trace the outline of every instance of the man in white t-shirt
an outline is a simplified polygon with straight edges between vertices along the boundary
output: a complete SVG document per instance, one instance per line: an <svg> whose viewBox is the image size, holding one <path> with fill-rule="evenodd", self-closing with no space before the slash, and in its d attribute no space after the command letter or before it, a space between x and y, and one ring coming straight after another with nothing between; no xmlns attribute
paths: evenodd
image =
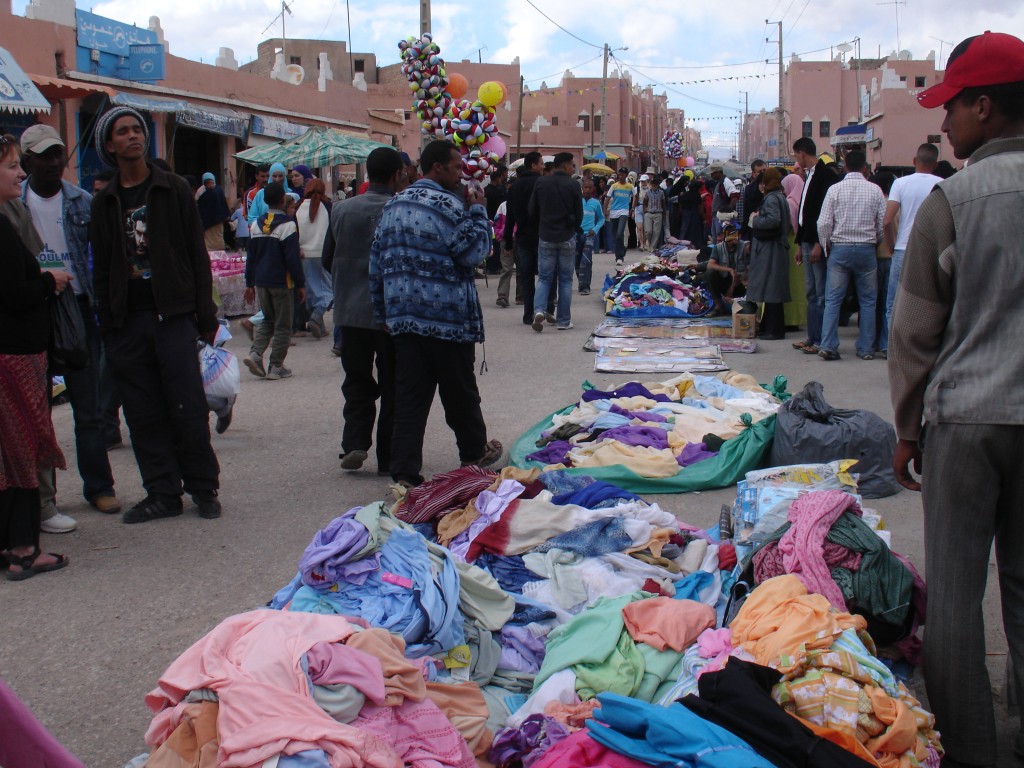
<svg viewBox="0 0 1024 768"><path fill-rule="evenodd" d="M941 179L933 173L938 160L938 148L931 143L920 144L913 162L915 173L896 180L891 188L884 219L884 233L885 243L893 253L886 301L886 330L883 339L886 345L883 350L887 349L888 328L891 321L893 306L900 278L905 251L919 206Z"/></svg>
<svg viewBox="0 0 1024 768"><path fill-rule="evenodd" d="M101 344L93 296L93 282L89 264L88 233L90 218L91 197L88 192L62 179L67 160L66 147L57 131L48 125L38 124L26 129L21 138L22 162L28 176L23 188L22 199L43 245L38 256L41 268L64 269L74 277L71 283L84 324L90 359L86 369L59 371L64 377L74 416L77 466L83 483L83 496L99 511L112 514L120 511L120 505L114 493L114 483L107 453L107 442L103 417L102 364ZM42 521L42 530L49 532L64 532L74 527L74 520L57 513Z"/></svg>

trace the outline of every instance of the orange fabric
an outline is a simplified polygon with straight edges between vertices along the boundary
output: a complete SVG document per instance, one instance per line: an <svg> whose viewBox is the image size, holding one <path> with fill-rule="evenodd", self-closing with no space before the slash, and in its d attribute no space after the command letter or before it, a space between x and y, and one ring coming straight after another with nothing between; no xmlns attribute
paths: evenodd
<svg viewBox="0 0 1024 768"><path fill-rule="evenodd" d="M799 665L807 650L830 647L834 637L849 628L866 629L866 620L862 617L834 610L827 599L821 595L808 593L806 588L795 575L782 575L765 581L752 592L730 625L733 643L744 648L759 664L787 672Z"/></svg>
<svg viewBox="0 0 1024 768"><path fill-rule="evenodd" d="M625 549L626 553L630 554L646 550L650 550L650 554L654 557L661 558L663 548L670 543L671 536L678 535L679 529L655 528L652 532L649 541L642 545Z"/></svg>
<svg viewBox="0 0 1024 768"><path fill-rule="evenodd" d="M855 755L869 764L881 768L879 763L863 744L849 734L830 728L819 725L791 713L790 714L811 730L815 735L827 740Z"/></svg>
<svg viewBox="0 0 1024 768"><path fill-rule="evenodd" d="M887 695L882 689L872 686L866 686L864 690L871 702L876 717L888 726L884 733L866 742L867 748L877 755L883 768L895 767L908 768L911 764L907 751L913 752L919 762L927 758L927 751L923 743L917 737L917 722L912 712L904 703Z"/></svg>
<svg viewBox="0 0 1024 768"><path fill-rule="evenodd" d="M439 708L466 741L480 768L492 768L493 764L487 758L487 753L493 739L493 735L486 725L489 715L488 707L479 686L474 682L451 684L435 682L426 682L427 695Z"/></svg>
<svg viewBox="0 0 1024 768"><path fill-rule="evenodd" d="M704 630L716 626L716 614L713 608L693 600L679 600L667 597L656 597L651 599L636 601L623 607L622 611L625 627L635 642L644 642L661 652L669 648L679 653L687 649Z"/></svg>
<svg viewBox="0 0 1024 768"><path fill-rule="evenodd" d="M574 704L566 704L557 700L548 703L544 709L544 714L567 726L571 730L578 730L585 727L586 720L591 719L593 711L601 706L597 698Z"/></svg>
<svg viewBox="0 0 1024 768"><path fill-rule="evenodd" d="M405 644L403 639L380 628L373 628L354 633L345 640L346 645L373 655L380 660L384 677L385 693L384 706L400 706L406 699L418 702L426 697L427 693L421 669L405 659Z"/></svg>
<svg viewBox="0 0 1024 768"><path fill-rule="evenodd" d="M162 745L151 754L146 764L148 768L216 768L219 743L216 723L219 709L219 704L212 702L205 701L195 704L187 705L183 711L180 723Z"/></svg>

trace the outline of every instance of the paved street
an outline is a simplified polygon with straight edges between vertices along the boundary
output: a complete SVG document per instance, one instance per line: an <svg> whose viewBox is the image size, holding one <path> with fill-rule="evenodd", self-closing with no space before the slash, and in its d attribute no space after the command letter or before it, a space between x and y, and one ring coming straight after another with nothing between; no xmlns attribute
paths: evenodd
<svg viewBox="0 0 1024 768"><path fill-rule="evenodd" d="M89 766L117 767L146 748L142 739L150 718L142 699L171 660L227 615L262 605L295 573L298 557L315 531L346 509L384 497L388 481L377 476L372 458L360 473L344 473L338 466L341 370L327 340L318 341L300 338L287 357L295 378L276 382L256 380L243 369L242 390L230 431L213 439L221 465L223 518L211 522L199 519L190 503L182 517L130 527L92 510L79 498L69 406L56 408L53 419L71 470L59 475L61 510L79 519L76 533L42 537L45 547L71 555L68 569L19 583L0 582L0 674L55 734ZM521 323L521 307L496 308L496 277L478 281L486 324L487 373L479 379L490 434L507 445L546 414L575 400L585 378L606 389L631 377L593 373L593 354L580 349L604 311L600 296L573 297L574 330L557 333L551 325L540 335ZM762 342L759 354L727 354L730 366L768 382L776 373L786 375L792 392L815 378L824 384L826 397L834 406L867 408L891 420L885 361L859 361L853 353L854 328L841 329L843 360L831 363L793 351L790 341ZM869 503L884 514L896 548L923 569L921 502L918 494L906 493ZM696 494L652 497L683 520L705 527L716 522L722 503L732 503L732 489ZM454 440L436 403L425 437L425 476L459 465ZM127 446L110 453L119 497L128 506L144 496L131 452ZM1001 684L1005 648L993 588L987 601L990 666ZM1011 736L1005 723L1001 726L1002 765L1011 764ZM231 349L240 356L248 349L244 332L234 323ZM611 255L595 255L595 285L611 264Z"/></svg>

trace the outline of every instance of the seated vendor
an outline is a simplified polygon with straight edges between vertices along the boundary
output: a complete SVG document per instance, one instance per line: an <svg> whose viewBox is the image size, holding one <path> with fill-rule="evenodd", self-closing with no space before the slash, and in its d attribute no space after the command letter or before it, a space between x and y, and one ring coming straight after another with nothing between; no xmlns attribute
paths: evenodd
<svg viewBox="0 0 1024 768"><path fill-rule="evenodd" d="M726 222L723 227L722 240L712 247L704 276L705 284L711 292L716 304L716 314L730 314L730 309L725 300L745 295L748 276L750 243L739 239L739 229L731 222Z"/></svg>

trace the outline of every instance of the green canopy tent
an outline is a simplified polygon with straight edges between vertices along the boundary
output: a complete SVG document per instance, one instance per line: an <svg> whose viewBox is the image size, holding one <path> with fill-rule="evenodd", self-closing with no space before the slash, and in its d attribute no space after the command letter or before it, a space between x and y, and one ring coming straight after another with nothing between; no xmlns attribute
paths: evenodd
<svg viewBox="0 0 1024 768"><path fill-rule="evenodd" d="M236 154L235 157L247 163L255 165L278 162L290 168L301 163L314 168L363 163L374 149L390 145L343 133L332 128L312 127L306 133L292 139L276 144L251 148Z"/></svg>

